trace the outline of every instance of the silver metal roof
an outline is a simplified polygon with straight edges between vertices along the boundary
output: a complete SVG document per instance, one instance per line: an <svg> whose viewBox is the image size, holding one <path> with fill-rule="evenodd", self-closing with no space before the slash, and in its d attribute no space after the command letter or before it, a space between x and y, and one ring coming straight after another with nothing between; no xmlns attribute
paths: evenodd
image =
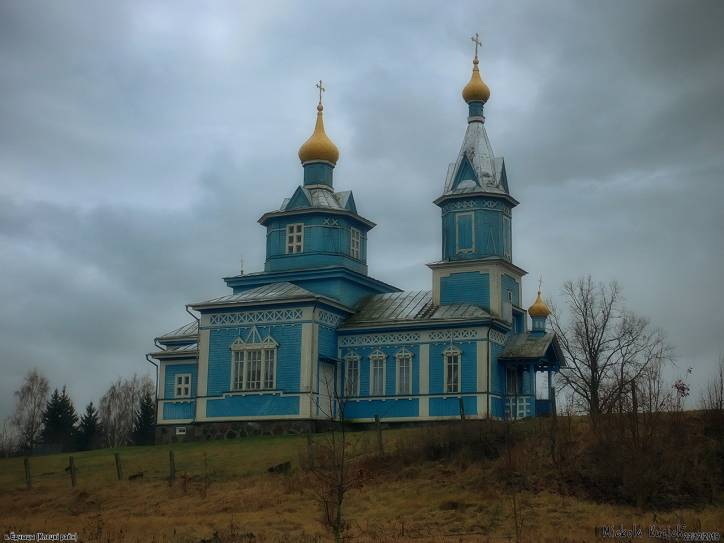
<svg viewBox="0 0 724 543"><path fill-rule="evenodd" d="M510 339L503 353L500 355L499 360L531 360L544 358L549 348L553 346L556 356L559 360L561 365L565 365L565 360L563 356L555 333L549 332L544 335L536 335L528 333L514 336Z"/></svg>
<svg viewBox="0 0 724 543"><path fill-rule="evenodd" d="M314 208L345 210L356 212L353 205L351 209L347 207L350 197L352 191L345 191L336 193L329 189L325 188L312 188L300 187L310 203L309 207ZM280 209L282 211L286 211L291 199L285 198Z"/></svg>
<svg viewBox="0 0 724 543"><path fill-rule="evenodd" d="M194 319L194 321L162 335L156 338L160 340L167 338L194 337L198 335L198 323Z"/></svg>
<svg viewBox="0 0 724 543"><path fill-rule="evenodd" d="M224 296L196 303L190 305L194 306L237 303L263 302L286 299L316 297L317 295L308 290L288 282L278 282L265 285L241 292L241 293Z"/></svg>
<svg viewBox="0 0 724 543"><path fill-rule="evenodd" d="M381 294L372 296L366 299L354 315L345 321L343 328L359 326L385 322L403 322L477 319L489 317L488 313L479 306L468 304L454 304L437 306L432 303L432 292L428 290L419 290Z"/></svg>
<svg viewBox="0 0 724 543"><path fill-rule="evenodd" d="M495 157L483 122L469 122L462 146L456 161L450 164L447 172L444 191L444 195L478 192L509 195L507 184L503 177L503 159ZM477 177L478 183L473 180L463 181L453 188L454 182L458 171L461 167L465 158L469 161Z"/></svg>

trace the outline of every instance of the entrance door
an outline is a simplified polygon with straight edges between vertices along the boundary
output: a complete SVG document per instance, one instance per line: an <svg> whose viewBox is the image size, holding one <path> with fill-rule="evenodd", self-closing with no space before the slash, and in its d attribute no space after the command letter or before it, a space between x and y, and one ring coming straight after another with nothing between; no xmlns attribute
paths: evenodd
<svg viewBox="0 0 724 543"><path fill-rule="evenodd" d="M333 365L325 362L320 362L319 367L319 389L317 410L317 414L324 418L332 418L336 416L336 390L335 369Z"/></svg>

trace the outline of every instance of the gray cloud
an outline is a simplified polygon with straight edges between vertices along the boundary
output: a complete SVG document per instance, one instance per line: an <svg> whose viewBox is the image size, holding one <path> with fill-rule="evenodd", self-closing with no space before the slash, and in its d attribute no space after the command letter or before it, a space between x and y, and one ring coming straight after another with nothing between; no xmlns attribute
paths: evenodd
<svg viewBox="0 0 724 543"><path fill-rule="evenodd" d="M716 1L692 3L642 1L634 3L557 2L475 3L215 3L209 6L177 2L76 3L71 8L48 2L1 3L0 8L0 291L5 308L0 315L0 415L11 411L13 390L28 367L37 366L59 387L67 383L78 406L98 397L114 376L149 370L142 355L152 348L151 338L188 320L182 305L225 292L220 277L236 272L241 253L249 271L263 266L264 232L255 219L282 202L302 180L296 152L314 125L315 79L326 79L326 129L342 151L334 181L339 189L353 189L360 213L379 224L370 237L370 271L375 276L405 288L427 288L431 276L424 263L439 258L439 211L431 202L440 192L447 164L455 158L465 129L466 110L459 93L469 76L472 31L482 34L481 68L493 94L486 111L488 131L497 154L505 156L513 193L521 202L514 215L515 259L532 274L525 286L525 299L531 300L538 274L544 275L546 292L555 297L562 280L589 273L602 280L619 279L631 306L664 328L677 348L683 366L694 365L694 385L703 383L722 350L721 286L724 178L723 38L717 26L724 17L724 6Z"/></svg>

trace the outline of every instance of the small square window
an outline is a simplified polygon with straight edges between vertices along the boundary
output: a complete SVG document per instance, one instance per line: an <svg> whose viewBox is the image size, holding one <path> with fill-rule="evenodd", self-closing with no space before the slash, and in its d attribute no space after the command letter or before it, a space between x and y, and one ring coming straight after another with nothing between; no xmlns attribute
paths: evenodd
<svg viewBox="0 0 724 543"><path fill-rule="evenodd" d="M304 225L300 223L287 225L286 234L287 232L286 241L286 254L292 254L303 252L303 233Z"/></svg>
<svg viewBox="0 0 724 543"><path fill-rule="evenodd" d="M177 374L175 377L175 398L187 398L191 396L191 374Z"/></svg>

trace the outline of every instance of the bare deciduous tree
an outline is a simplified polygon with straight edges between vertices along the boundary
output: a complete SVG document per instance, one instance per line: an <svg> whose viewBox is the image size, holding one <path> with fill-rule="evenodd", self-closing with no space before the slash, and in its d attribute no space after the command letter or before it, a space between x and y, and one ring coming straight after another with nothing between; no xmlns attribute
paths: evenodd
<svg viewBox="0 0 724 543"><path fill-rule="evenodd" d="M703 393L702 402L702 407L706 410L720 412L724 411L724 356L721 356L719 362L717 372L713 379L709 380L706 388Z"/></svg>
<svg viewBox="0 0 724 543"><path fill-rule="evenodd" d="M42 427L42 416L49 394L49 381L35 369L28 372L20 389L15 392L16 406L12 421L19 435L21 449L31 452L38 441Z"/></svg>
<svg viewBox="0 0 724 543"><path fill-rule="evenodd" d="M18 445L17 434L10 418L5 418L0 426L0 456L4 457L8 457L15 452Z"/></svg>
<svg viewBox="0 0 724 543"><path fill-rule="evenodd" d="M567 360L567 367L561 370L560 377L563 384L571 389L595 424L600 414L613 412L632 389L632 385L651 364L671 360L671 349L660 330L652 328L648 320L624 309L620 287L615 281L607 285L594 282L589 275L574 281L567 281L562 288L569 317L565 323L558 312L554 311L551 320Z"/></svg>
<svg viewBox="0 0 724 543"><path fill-rule="evenodd" d="M129 441L134 428L135 413L139 408L142 396L147 392L153 395L154 391L154 386L151 378L147 375L139 377L135 374L130 378L118 378L109 388L100 400L99 409L100 416L105 435L106 445L110 447L117 447L126 445Z"/></svg>
<svg viewBox="0 0 724 543"><path fill-rule="evenodd" d="M328 402L324 396L318 396L319 409L327 418L331 426L331 430L319 435L314 444L314 451L308 468L313 477L309 489L320 506L324 523L332 532L336 541L343 541L346 528L343 507L346 494L353 488L357 487L362 483L365 473L354 464L364 454L363 445L360 439L351 439L345 427L345 400L339 394L333 382L322 379L320 388L327 391Z"/></svg>

